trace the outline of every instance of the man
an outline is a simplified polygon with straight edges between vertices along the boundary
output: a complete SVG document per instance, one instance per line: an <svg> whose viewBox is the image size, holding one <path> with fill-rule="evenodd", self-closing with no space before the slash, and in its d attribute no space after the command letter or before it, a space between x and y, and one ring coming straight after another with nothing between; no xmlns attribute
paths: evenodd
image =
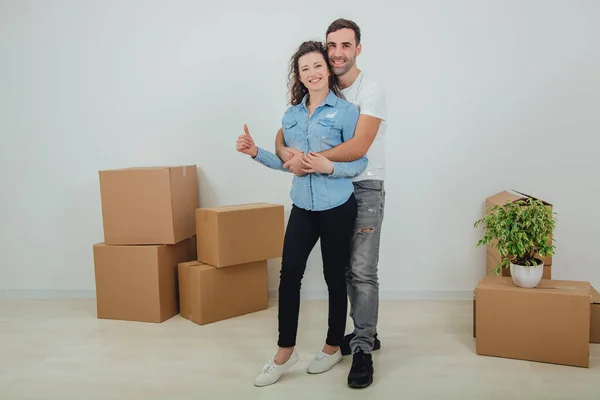
<svg viewBox="0 0 600 400"><path fill-rule="evenodd" d="M376 327L378 319L379 294L378 289L378 268L380 236L383 219L385 198L384 181L385 166L384 145L384 138L386 127L386 102L384 92L378 83L358 69L355 58L362 52L360 28L353 22L345 19L338 19L329 26L326 33L326 41L329 61L339 79L339 87L346 100L357 105L361 111L354 137L348 141L321 153L332 161L345 162L356 160L367 154L369 163L365 172L354 179L355 194L358 205L358 213L352 244L351 264L346 273L347 287L351 305L350 315L354 322L354 331L345 337L341 350L344 355L353 353L353 362L348 378L348 385L353 388L363 388L372 384L374 371L371 352L380 348L380 342L377 338ZM297 175L302 175L303 155L292 149L286 147L281 129L276 137L276 152L290 171Z"/></svg>

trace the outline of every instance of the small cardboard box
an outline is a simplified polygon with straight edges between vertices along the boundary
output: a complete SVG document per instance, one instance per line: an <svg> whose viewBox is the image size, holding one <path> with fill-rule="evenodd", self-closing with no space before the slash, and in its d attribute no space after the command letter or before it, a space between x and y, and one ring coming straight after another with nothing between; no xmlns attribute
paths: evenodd
<svg viewBox="0 0 600 400"><path fill-rule="evenodd" d="M600 293L592 286L590 286L591 299L590 312L590 343L596 344L600 344ZM473 302L473 337L476 337L476 299L474 295Z"/></svg>
<svg viewBox="0 0 600 400"><path fill-rule="evenodd" d="M542 280L537 288L527 289L516 287L510 277L486 276L478 284L475 290L474 315L474 336L476 332L476 354L582 367L589 367L589 361L591 285L587 282L547 280Z"/></svg>
<svg viewBox="0 0 600 400"><path fill-rule="evenodd" d="M207 324L231 318L266 309L268 307L267 262L263 260L246 264L241 264L224 268L218 268L196 261L180 263L178 267L181 316L200 325Z"/></svg>
<svg viewBox="0 0 600 400"><path fill-rule="evenodd" d="M110 319L160 323L176 315L179 310L178 298L177 267L179 263L196 259L195 238L192 237L174 245L116 246L109 246L103 243L93 245L97 307L97 318L102 319Z"/></svg>
<svg viewBox="0 0 600 400"><path fill-rule="evenodd" d="M216 267L224 267L282 257L285 224L284 217L284 209L282 205L263 203L248 204L210 208L200 208L196 210L196 222L198 261Z"/></svg>
<svg viewBox="0 0 600 400"><path fill-rule="evenodd" d="M99 171L103 225L104 229L104 242L108 245L139 245L174 244L195 235L195 212L198 207L198 186L196 165L190 166L133 168Z"/></svg>
<svg viewBox="0 0 600 400"><path fill-rule="evenodd" d="M486 197L485 206L486 208L497 205L503 205L509 202L515 202L519 200L525 200L529 198L536 199L535 197L512 190L507 190L495 194L487 198ZM491 269L496 267L502 258L496 246L495 240L493 244L487 244L487 253L490 256L486 258L486 267L485 274L488 274ZM537 256L543 261L545 266L549 266L551 268L544 268L544 279L551 279L552 256L540 257L538 253ZM542 199L537 199L539 200L552 209L553 205ZM502 272L504 276L510 276L508 269ZM552 236L550 236L550 241L552 240Z"/></svg>

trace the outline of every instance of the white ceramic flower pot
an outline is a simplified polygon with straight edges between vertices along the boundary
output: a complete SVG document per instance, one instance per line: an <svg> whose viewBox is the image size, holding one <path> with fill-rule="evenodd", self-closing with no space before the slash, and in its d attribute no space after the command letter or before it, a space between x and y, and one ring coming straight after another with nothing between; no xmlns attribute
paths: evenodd
<svg viewBox="0 0 600 400"><path fill-rule="evenodd" d="M535 260L538 261L538 265L534 266L526 266L518 265L511 263L510 266L510 271L512 278L513 282L518 286L524 288L533 288L537 286L542 278L544 269L543 261L539 260Z"/></svg>

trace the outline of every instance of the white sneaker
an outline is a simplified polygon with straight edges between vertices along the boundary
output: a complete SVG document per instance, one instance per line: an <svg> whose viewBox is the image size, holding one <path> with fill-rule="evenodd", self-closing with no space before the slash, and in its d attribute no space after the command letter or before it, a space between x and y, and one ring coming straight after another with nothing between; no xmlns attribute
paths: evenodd
<svg viewBox="0 0 600 400"><path fill-rule="evenodd" d="M315 374L322 373L327 371L342 360L342 355L340 350L338 348L338 351L332 355L327 354L320 351L317 355L311 362L308 367L307 372L311 374Z"/></svg>
<svg viewBox="0 0 600 400"><path fill-rule="evenodd" d="M292 354L286 363L279 365L275 363L273 359L266 364L262 369L260 373L255 380L254 385L259 387L266 386L276 383L279 379L283 373L287 372L290 368L298 362L299 358L297 353L295 349L294 349Z"/></svg>

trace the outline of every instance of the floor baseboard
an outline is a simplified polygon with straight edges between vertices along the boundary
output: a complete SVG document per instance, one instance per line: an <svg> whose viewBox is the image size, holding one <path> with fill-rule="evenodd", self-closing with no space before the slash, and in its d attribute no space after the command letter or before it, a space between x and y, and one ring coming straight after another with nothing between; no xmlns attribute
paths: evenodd
<svg viewBox="0 0 600 400"><path fill-rule="evenodd" d="M44 289L40 290L26 289L0 289L0 299L14 299L31 300L60 299L91 298L96 296L95 290L64 290Z"/></svg>
<svg viewBox="0 0 600 400"><path fill-rule="evenodd" d="M453 299L464 300L473 299L473 290L380 290L380 300L437 300ZM327 290L303 290L301 293L301 298L305 300L324 300L328 298ZM278 291L272 288L269 292L269 298L278 298Z"/></svg>
<svg viewBox="0 0 600 400"><path fill-rule="evenodd" d="M380 300L406 300L451 299L473 299L473 290L380 290ZM87 298L95 298L95 290L42 290L20 289L0 289L0 299L22 299L26 300L45 299L64 299ZM328 298L327 290L303 290L301 293L301 298L307 300L324 300ZM269 298L278 298L278 293L277 289L269 289Z"/></svg>

